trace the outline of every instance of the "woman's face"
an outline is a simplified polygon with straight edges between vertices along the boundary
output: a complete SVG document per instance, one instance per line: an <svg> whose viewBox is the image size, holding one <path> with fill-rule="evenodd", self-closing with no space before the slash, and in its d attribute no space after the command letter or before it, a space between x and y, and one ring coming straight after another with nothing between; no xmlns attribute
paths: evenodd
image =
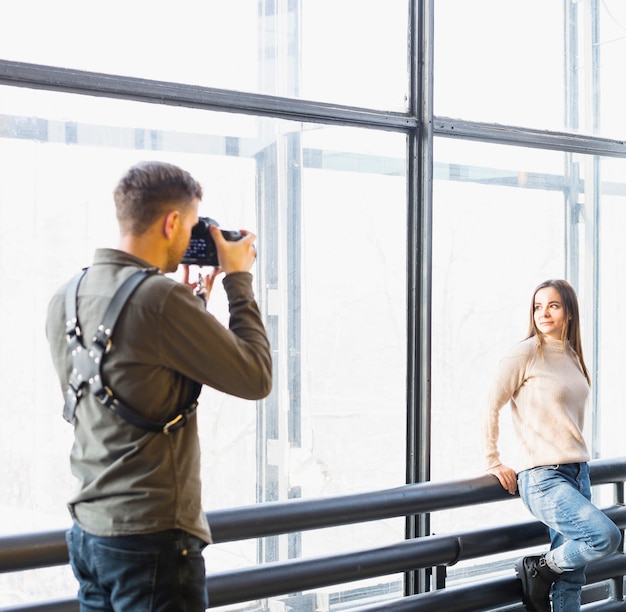
<svg viewBox="0 0 626 612"><path fill-rule="evenodd" d="M534 321L537 328L541 333L556 339L561 339L564 326L566 322L565 312L560 294L554 287L546 287L536 291L534 302Z"/></svg>

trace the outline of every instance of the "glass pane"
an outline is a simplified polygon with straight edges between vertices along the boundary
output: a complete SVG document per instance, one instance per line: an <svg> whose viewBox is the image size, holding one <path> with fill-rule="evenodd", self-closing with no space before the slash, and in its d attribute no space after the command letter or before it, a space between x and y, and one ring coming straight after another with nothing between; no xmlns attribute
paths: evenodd
<svg viewBox="0 0 626 612"><path fill-rule="evenodd" d="M79 268L90 264L94 247L117 245L117 230L111 191L129 165L143 159L163 159L186 168L201 182L206 193L199 212L217 219L224 228L248 228L257 234L256 290L275 354L276 384L268 400L256 404L204 389L200 400L199 423L203 453L203 499L206 510L253 504L267 500L342 494L404 484L406 412L406 216L405 137L387 132L329 127L4 87L0 89L0 155L10 163L0 186L0 272L7 288L0 299L0 315L4 321L29 321L29 325L8 325L0 347L0 366L11 385L3 387L3 404L11 406L0 434L2 466L0 510L4 534L66 528L71 520L65 506L76 484L67 467L72 432L61 416L61 393L51 366L44 328L48 297ZM404 538L404 520L396 520L276 538L211 546L206 551L208 572L269 561L374 546ZM10 604L46 597L30 587L29 575L2 575L0 591L16 593ZM350 597L381 588L401 593L400 577L386 577L357 589L352 584L328 592L355 591ZM229 314L220 282L215 285L209 309L225 322ZM73 596L76 586L70 574L59 580L54 596ZM34 387L34 394L20 394L14 390Z"/></svg>
<svg viewBox="0 0 626 612"><path fill-rule="evenodd" d="M603 458L624 457L624 433L626 425L626 387L623 383L623 376L626 369L626 356L623 349L623 340L621 332L626 314L626 271L623 264L626 247L622 229L626 220L626 160L605 159L601 161L600 204L599 278L598 296L599 308L598 316L599 324L597 383L599 391L598 404L599 410L597 450Z"/></svg>
<svg viewBox="0 0 626 612"><path fill-rule="evenodd" d="M478 121L557 129L564 128L564 56L563 3L534 0L518 3L488 0L478 3L461 0L437 0L434 8L435 30L435 52L434 107L436 115Z"/></svg>
<svg viewBox="0 0 626 612"><path fill-rule="evenodd" d="M114 0L98 7L76 0L63 0L53 3L26 0L11 3L11 28L7 28L0 40L0 58L84 70L153 79L209 85L217 87L255 90L258 77L258 0L236 0L229 2L198 3L193 0L180 0L174 8L171 4L140 0L129 3L122 0Z"/></svg>
<svg viewBox="0 0 626 612"><path fill-rule="evenodd" d="M373 0L303 0L302 39L302 98L334 102L356 106L403 111L407 111L408 87L409 80L407 39L409 6L408 0L386 0L383 4Z"/></svg>
<svg viewBox="0 0 626 612"><path fill-rule="evenodd" d="M4 59L119 75L354 105L401 111L405 110L408 87L407 50L408 0L387 0L384 12L375 0L304 0L297 2L286 0L232 0L228 2L197 2L193 0L179 0L174 11L171 4L140 0L130 2L112 0L103 8L96 9L78 0L62 0L52 3L23 0L11 3L11 28L6 28L0 40L0 57Z"/></svg>
<svg viewBox="0 0 626 612"><path fill-rule="evenodd" d="M562 154L519 148L436 139L435 144L435 176L433 198L433 433L433 481L482 472L480 440L462 432L480 432L480 408L491 374L503 352L526 335L528 304L534 287L547 278L563 278L566 273L565 248L565 205ZM461 444L466 445L464 452L458 452Z"/></svg>
<svg viewBox="0 0 626 612"><path fill-rule="evenodd" d="M625 47L626 9L622 1L558 3L536 0L520 3L504 3L497 0L487 0L478 4L457 0L435 1L435 53L434 106L436 115L543 129L572 131L617 138L625 137L620 84Z"/></svg>
<svg viewBox="0 0 626 612"><path fill-rule="evenodd" d="M626 4L621 0L604 0L596 4L599 8L598 24L599 34L599 41L596 47L599 58L600 69L599 74L600 90L599 94L598 133L613 138L622 139L626 138L626 128L624 121L623 88L622 80L624 60L626 53Z"/></svg>
<svg viewBox="0 0 626 612"><path fill-rule="evenodd" d="M568 183L563 175L564 157L561 153L443 139L436 139L433 197L432 425L432 480L436 482L476 477L485 474L482 454L481 413L491 380L500 359L511 346L526 337L529 305L533 290L541 282L550 278L564 278L567 274L565 231L567 221ZM454 533L507 523L533 520L520 499L489 504L488 511L479 506L435 513L431 519L434 533ZM504 463L515 466L517 443L513 434L510 411L505 406L500 416L501 432L499 446ZM467 566L476 562L456 565L450 575L462 576ZM591 320L593 312L581 305L582 312Z"/></svg>

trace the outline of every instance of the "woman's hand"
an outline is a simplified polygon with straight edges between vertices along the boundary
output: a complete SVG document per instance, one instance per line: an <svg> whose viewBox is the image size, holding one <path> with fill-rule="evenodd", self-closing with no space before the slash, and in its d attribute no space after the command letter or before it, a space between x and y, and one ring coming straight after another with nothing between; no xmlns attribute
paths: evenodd
<svg viewBox="0 0 626 612"><path fill-rule="evenodd" d="M208 301L215 279L223 270L218 267L212 268L210 272L203 276L200 272L198 275L198 279L195 283L190 281L190 269L189 265L183 265L183 277L182 282L192 290L195 295L202 298L205 303Z"/></svg>
<svg viewBox="0 0 626 612"><path fill-rule="evenodd" d="M487 470L487 473L491 474L497 477L502 487L513 496L517 490L517 474L513 469L502 464L498 465Z"/></svg>

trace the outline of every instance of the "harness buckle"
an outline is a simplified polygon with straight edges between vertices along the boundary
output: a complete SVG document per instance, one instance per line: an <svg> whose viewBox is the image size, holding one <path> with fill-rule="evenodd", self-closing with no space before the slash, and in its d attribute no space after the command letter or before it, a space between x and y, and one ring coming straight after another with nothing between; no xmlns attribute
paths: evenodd
<svg viewBox="0 0 626 612"><path fill-rule="evenodd" d="M113 407L115 400L112 390L105 385L101 385L103 386L95 392L92 388L92 391L95 396L104 406L109 408Z"/></svg>
<svg viewBox="0 0 626 612"><path fill-rule="evenodd" d="M162 433L168 435L172 431L174 431L186 425L190 417L192 417L196 412L198 402L194 402L188 409L178 414L172 419L163 426Z"/></svg>
<svg viewBox="0 0 626 612"><path fill-rule="evenodd" d="M179 413L178 415L164 425L162 431L163 434L168 435L172 431L174 431L179 428L185 425L187 421L187 417L183 413Z"/></svg>

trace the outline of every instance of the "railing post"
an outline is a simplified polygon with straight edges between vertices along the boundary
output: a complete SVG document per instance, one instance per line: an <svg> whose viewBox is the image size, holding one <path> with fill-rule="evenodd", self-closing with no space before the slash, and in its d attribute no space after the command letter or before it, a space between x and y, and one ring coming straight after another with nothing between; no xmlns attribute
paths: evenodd
<svg viewBox="0 0 626 612"><path fill-rule="evenodd" d="M610 597L614 600L623 601L624 597L624 576L611 578L610 585ZM613 483L614 491L614 503L617 505L624 505L624 481L622 481ZM624 553L624 531L622 528L622 540L620 546L620 550Z"/></svg>
<svg viewBox="0 0 626 612"><path fill-rule="evenodd" d="M434 586L434 590L438 590L442 589L446 587L447 571L447 566L443 565L439 565L434 568L434 580L435 584Z"/></svg>

